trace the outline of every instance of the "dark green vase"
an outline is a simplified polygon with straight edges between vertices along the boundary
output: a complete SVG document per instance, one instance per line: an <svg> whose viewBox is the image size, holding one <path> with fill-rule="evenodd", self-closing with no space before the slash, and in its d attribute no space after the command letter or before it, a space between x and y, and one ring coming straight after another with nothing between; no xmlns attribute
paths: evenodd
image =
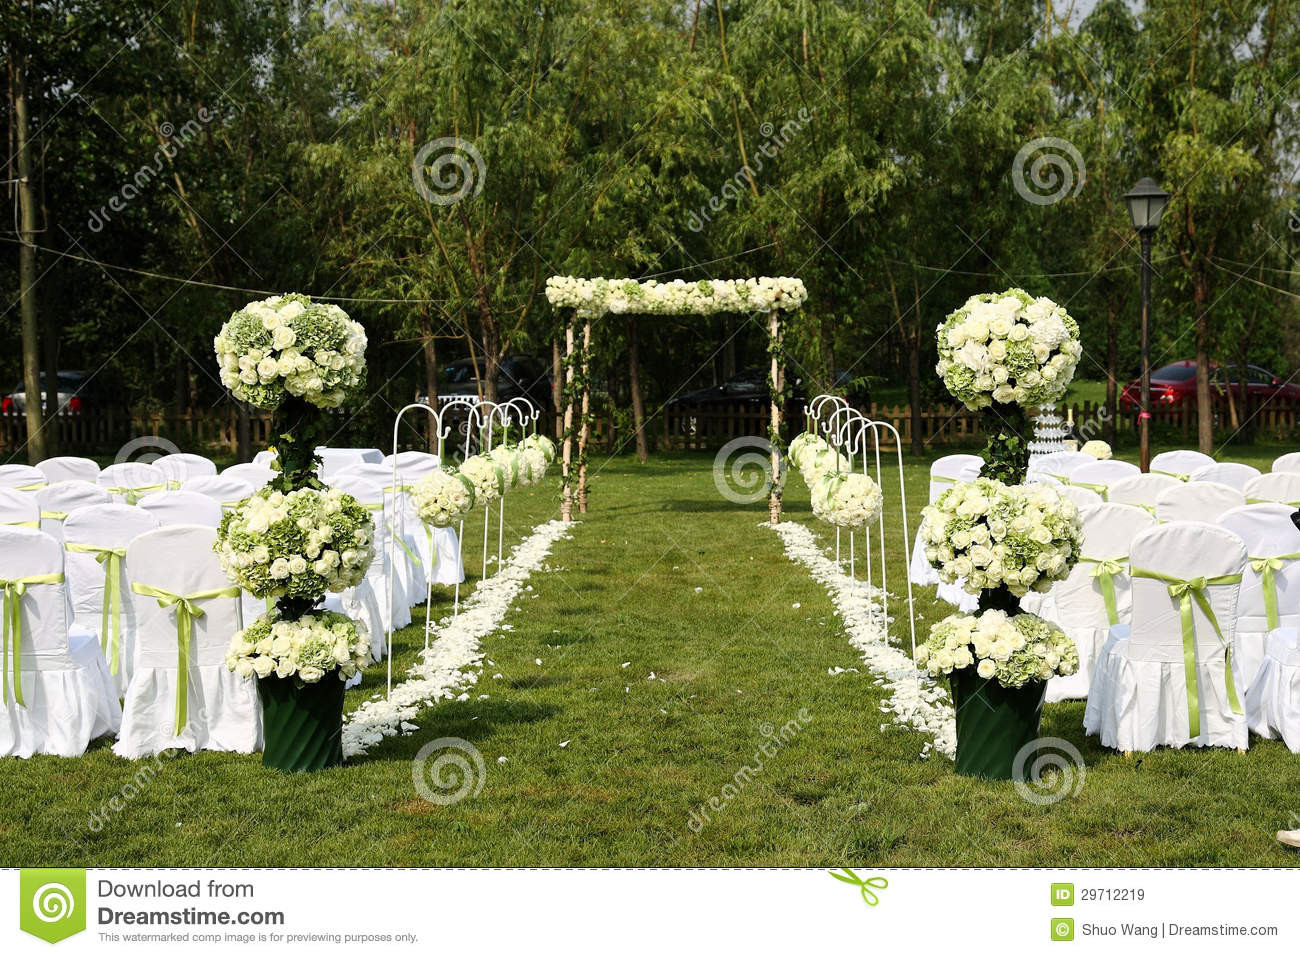
<svg viewBox="0 0 1300 957"><path fill-rule="evenodd" d="M994 679L980 678L973 666L953 672L949 675L956 718L957 744L955 769L958 774L996 780L1011 780L1015 775L1016 756L1024 747L1037 739L1046 686L1044 681L1032 681L1019 688L1005 688ZM1022 772L1032 767L1035 755L1031 750L1019 761Z"/></svg>
<svg viewBox="0 0 1300 957"><path fill-rule="evenodd" d="M342 764L342 721L345 684L335 673L328 673L318 682L299 687L294 678L267 677L256 680L262 705L264 746L262 764L289 773L315 771Z"/></svg>

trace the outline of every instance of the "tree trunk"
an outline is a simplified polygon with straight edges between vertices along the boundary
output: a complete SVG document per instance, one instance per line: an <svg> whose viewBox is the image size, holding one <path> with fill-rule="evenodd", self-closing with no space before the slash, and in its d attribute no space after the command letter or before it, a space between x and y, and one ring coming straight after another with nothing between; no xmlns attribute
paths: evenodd
<svg viewBox="0 0 1300 957"><path fill-rule="evenodd" d="M585 514L587 510L587 451L590 435L590 422L591 392L589 376L590 368L591 321L588 316L584 321L581 351L581 374L582 384L581 411L581 422L578 441L578 471L577 498L579 512Z"/></svg>
<svg viewBox="0 0 1300 957"><path fill-rule="evenodd" d="M27 430L27 446L29 463L35 464L47 458L47 452L40 384L40 342L36 295L36 216L37 198L34 180L34 167L30 137L30 113L25 87L25 63L20 54L9 59L10 88L12 93L19 184L20 232L19 265L21 335Z"/></svg>
<svg viewBox="0 0 1300 957"><path fill-rule="evenodd" d="M551 343L552 359L551 393L552 405L552 432L557 438L563 436L563 428L560 419L563 413L563 363L559 337L552 337Z"/></svg>
<svg viewBox="0 0 1300 957"><path fill-rule="evenodd" d="M640 381L639 356L639 342L638 323L634 317L629 322L628 333L629 381L637 460L642 463L648 462L648 445L645 429L645 410Z"/></svg>
<svg viewBox="0 0 1300 957"><path fill-rule="evenodd" d="M1198 423L1198 449L1205 454L1212 454L1214 429L1212 396L1210 387L1208 350L1209 342L1208 309L1208 283L1203 275L1198 275L1194 278L1195 330L1196 389Z"/></svg>
<svg viewBox="0 0 1300 957"><path fill-rule="evenodd" d="M1107 297L1106 332L1106 378L1105 409L1107 414L1104 425L1105 441L1113 447L1116 443L1118 410L1117 401L1118 326L1117 317L1118 311L1110 297Z"/></svg>
<svg viewBox="0 0 1300 957"><path fill-rule="evenodd" d="M438 409L436 344L431 323L427 314L421 314L417 320L420 332L425 369L425 401L431 408ZM429 420L426 448L429 453L440 454L441 439L437 432L436 420Z"/></svg>

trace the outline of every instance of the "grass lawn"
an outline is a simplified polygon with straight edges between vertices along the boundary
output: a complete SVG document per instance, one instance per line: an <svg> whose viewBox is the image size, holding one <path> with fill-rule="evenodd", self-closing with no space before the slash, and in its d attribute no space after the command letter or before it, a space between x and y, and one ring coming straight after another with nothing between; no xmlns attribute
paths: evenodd
<svg viewBox="0 0 1300 957"><path fill-rule="evenodd" d="M1300 827L1300 759L1277 742L1253 741L1250 752L1167 750L1126 759L1082 734L1083 702L1047 705L1042 732L1075 742L1087 761L1087 780L1079 797L1045 808L1023 801L1011 785L958 778L944 757L921 758L922 737L892 726L881 732L880 693L869 673L827 673L858 664L823 591L785 557L761 506L736 506L718 497L711 474L711 454L658 455L646 466L624 457L596 462L590 512L551 553L551 571L540 573L506 620L514 627L486 641L487 664L471 701L443 703L421 716L419 730L339 769L297 778L262 769L257 757L175 754L134 764L115 758L102 740L82 759L0 760L0 864L117 866L384 865L1286 865L1300 862L1272 840L1278 827ZM483 752L488 773L481 794L447 807L425 803L412 786L412 758L422 745L442 735L466 738ZM804 727L703 827L692 827L692 812L723 792L764 742L763 728L797 719L806 708ZM556 513L557 479L510 498L508 543ZM830 545L834 532L812 522L807 491L794 475L786 488L787 518L808 524ZM398 633L395 674L410 666L423 639L418 625ZM918 460L906 470L913 522L924 500L927 463ZM946 613L929 588L918 590L918 628ZM349 709L383 687L383 668L376 665L349 698ZM905 544L895 526L890 581L903 585ZM480 526L467 528L467 567L478 571ZM1280 449L1256 447L1231 456L1265 466ZM143 782L117 813L105 807L144 770ZM449 593L434 612L450 610Z"/></svg>

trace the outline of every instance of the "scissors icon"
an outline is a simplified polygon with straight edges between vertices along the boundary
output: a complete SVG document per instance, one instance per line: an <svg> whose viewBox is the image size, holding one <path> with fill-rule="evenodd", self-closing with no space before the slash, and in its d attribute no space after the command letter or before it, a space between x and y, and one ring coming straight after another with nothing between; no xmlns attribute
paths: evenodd
<svg viewBox="0 0 1300 957"><path fill-rule="evenodd" d="M874 876L863 880L850 869L844 866L843 873L829 872L833 878L860 888L861 895L865 903L870 906L876 906L879 902L879 897L872 888L883 890L889 886L886 878L879 876Z"/></svg>

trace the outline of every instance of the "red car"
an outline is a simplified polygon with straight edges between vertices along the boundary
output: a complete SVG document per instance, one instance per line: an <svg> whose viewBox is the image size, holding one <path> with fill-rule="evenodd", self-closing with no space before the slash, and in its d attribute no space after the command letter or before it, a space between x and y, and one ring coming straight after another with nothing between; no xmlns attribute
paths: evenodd
<svg viewBox="0 0 1300 957"><path fill-rule="evenodd" d="M1151 374L1151 400L1154 408L1172 405L1183 401L1194 402L1196 395L1196 361L1184 360L1153 370ZM1262 401L1274 398L1300 400L1300 384L1290 383L1258 366L1248 365L1246 381L1249 395ZM1211 368L1211 387L1216 397L1224 396L1225 383L1235 391L1240 389L1236 365ZM1124 389L1120 398L1122 408L1126 411L1136 411L1140 406L1140 379L1134 379Z"/></svg>

